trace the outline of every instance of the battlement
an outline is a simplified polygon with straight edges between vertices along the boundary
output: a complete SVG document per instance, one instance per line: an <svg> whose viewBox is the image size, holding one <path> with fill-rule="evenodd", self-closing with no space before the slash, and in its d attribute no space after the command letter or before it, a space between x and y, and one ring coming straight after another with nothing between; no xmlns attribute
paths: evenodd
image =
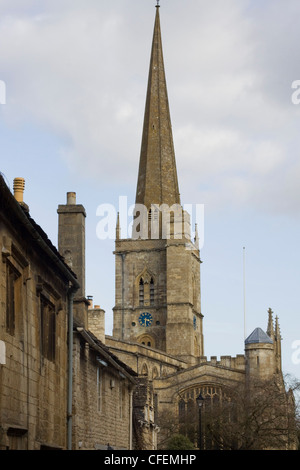
<svg viewBox="0 0 300 470"><path fill-rule="evenodd" d="M208 360L206 355L199 358L199 364L204 364L208 365L219 366L234 369L244 369L245 367L245 356L241 354L234 357L226 355L227 356L220 356L220 360L217 359L217 356L212 356Z"/></svg>

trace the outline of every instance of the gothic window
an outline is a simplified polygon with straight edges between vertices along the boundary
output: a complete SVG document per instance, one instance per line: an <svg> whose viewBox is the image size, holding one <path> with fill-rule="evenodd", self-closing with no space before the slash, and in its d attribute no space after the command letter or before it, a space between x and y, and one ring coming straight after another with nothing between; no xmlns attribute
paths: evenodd
<svg viewBox="0 0 300 470"><path fill-rule="evenodd" d="M154 367L152 371L152 379L154 379L159 376L158 371L156 367Z"/></svg>
<svg viewBox="0 0 300 470"><path fill-rule="evenodd" d="M154 306L156 299L155 300L156 290L156 284L154 275L150 272L149 272L146 267L140 272L135 281L135 298L136 306L144 307L150 306Z"/></svg>
<svg viewBox="0 0 300 470"><path fill-rule="evenodd" d="M41 295L40 301L41 339L41 352L44 357L51 361L55 361L55 343L56 325L55 310L54 306L48 299Z"/></svg>
<svg viewBox="0 0 300 470"><path fill-rule="evenodd" d="M185 412L186 404L184 399L181 399L179 402L179 418L180 422L183 422L185 419Z"/></svg>
<svg viewBox="0 0 300 470"><path fill-rule="evenodd" d="M148 368L146 364L144 364L142 368L141 375L146 376L148 376Z"/></svg>
<svg viewBox="0 0 300 470"><path fill-rule="evenodd" d="M181 399L178 404L179 421L179 425L180 433L184 435L185 435L186 431L185 427L186 419L186 404L184 399Z"/></svg>
<svg viewBox="0 0 300 470"><path fill-rule="evenodd" d="M139 282L139 305L142 306L144 305L144 282L142 277Z"/></svg>
<svg viewBox="0 0 300 470"><path fill-rule="evenodd" d="M154 305L154 282L153 278L151 278L150 283L150 305Z"/></svg>
<svg viewBox="0 0 300 470"><path fill-rule="evenodd" d="M198 436L199 438L199 409L196 400L200 393L204 399L202 409L201 440L204 449L216 449L216 444L213 440L209 428L209 422L207 421L212 414L213 409L216 409L220 406L222 394L220 387L208 385L203 385L201 386L190 388L181 392L178 402L178 413L180 432L188 437L197 446L199 443Z"/></svg>
<svg viewBox="0 0 300 470"><path fill-rule="evenodd" d="M149 335L145 334L147 335L142 335L142 336L138 338L138 342L143 345L154 348L155 346L155 342L153 337Z"/></svg>

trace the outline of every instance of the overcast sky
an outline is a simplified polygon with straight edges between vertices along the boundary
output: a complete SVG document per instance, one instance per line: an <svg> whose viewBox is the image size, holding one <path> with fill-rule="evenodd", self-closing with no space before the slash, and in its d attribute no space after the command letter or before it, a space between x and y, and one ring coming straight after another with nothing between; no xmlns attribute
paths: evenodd
<svg viewBox="0 0 300 470"><path fill-rule="evenodd" d="M248 336L257 325L266 331L268 307L272 308L281 325L284 371L300 377L300 257L299 252L300 216L300 169L299 140L300 106L295 99L294 81L300 80L300 0L161 0L160 13L165 64L181 198L183 204L204 204L204 241L202 251L201 279L205 350L207 356L244 354L244 320L243 253L245 253L246 307L246 332ZM77 202L85 206L87 213L87 295L93 295L94 301L106 310L106 329L111 334L114 299L114 241L97 239L97 206L111 203L118 209L119 196L127 196L129 205L134 203L155 9L155 0L43 0L0 0L0 80L6 87L5 104L0 104L1 171L12 189L14 176L26 178L25 199L34 218L57 246L57 205L65 203L68 190L77 192Z"/></svg>

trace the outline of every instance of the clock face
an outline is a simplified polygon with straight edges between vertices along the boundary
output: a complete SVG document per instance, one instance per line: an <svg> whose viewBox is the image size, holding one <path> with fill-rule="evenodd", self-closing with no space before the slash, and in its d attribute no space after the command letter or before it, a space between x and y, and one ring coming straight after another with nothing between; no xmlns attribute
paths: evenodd
<svg viewBox="0 0 300 470"><path fill-rule="evenodd" d="M141 326L150 326L152 322L153 319L151 314L147 312L143 312L139 317L139 322Z"/></svg>

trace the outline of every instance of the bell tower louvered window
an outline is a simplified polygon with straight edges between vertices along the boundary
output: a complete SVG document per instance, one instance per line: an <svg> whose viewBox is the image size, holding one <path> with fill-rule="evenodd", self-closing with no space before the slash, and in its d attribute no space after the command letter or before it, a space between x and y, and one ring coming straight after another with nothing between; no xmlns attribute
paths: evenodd
<svg viewBox="0 0 300 470"><path fill-rule="evenodd" d="M139 305L142 306L144 305L144 282L142 277L139 282Z"/></svg>

